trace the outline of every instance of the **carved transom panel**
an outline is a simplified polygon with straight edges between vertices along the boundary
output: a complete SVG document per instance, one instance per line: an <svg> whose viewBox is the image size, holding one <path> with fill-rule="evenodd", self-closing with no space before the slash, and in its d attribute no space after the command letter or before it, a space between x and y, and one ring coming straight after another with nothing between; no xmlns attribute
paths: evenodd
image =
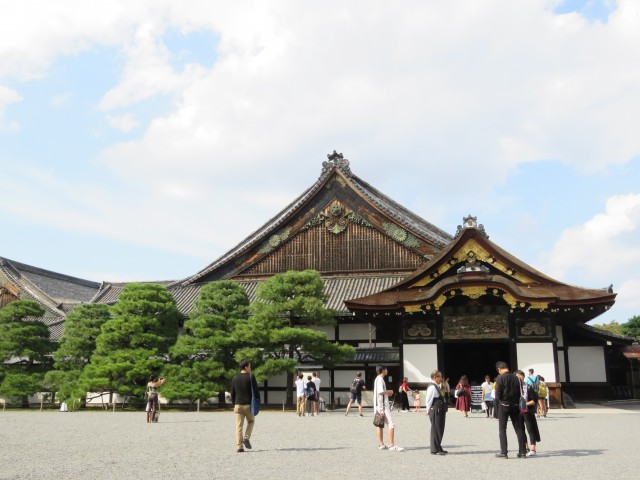
<svg viewBox="0 0 640 480"><path fill-rule="evenodd" d="M494 314L492 315L452 315L443 317L443 339L491 339L508 338L509 334L507 315Z"/></svg>

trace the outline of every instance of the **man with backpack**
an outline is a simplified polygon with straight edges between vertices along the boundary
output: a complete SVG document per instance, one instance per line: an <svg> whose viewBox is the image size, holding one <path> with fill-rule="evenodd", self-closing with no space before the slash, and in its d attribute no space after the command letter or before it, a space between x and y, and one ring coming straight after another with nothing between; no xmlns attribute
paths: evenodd
<svg viewBox="0 0 640 480"><path fill-rule="evenodd" d="M539 392L540 380L538 376L534 374L534 369L529 367L528 371L528 375L529 374L526 379L526 383L530 385L534 390L537 394Z"/></svg>
<svg viewBox="0 0 640 480"><path fill-rule="evenodd" d="M359 416L363 418L362 409L362 391L366 389L365 383L362 377L362 373L358 372L352 383L350 390L350 399L346 408L345 416L347 416L353 402L356 401L358 405L359 412Z"/></svg>
<svg viewBox="0 0 640 480"><path fill-rule="evenodd" d="M311 375L307 375L307 382L305 388L305 396L306 412L307 410L306 416L314 416L317 392L316 385L313 381Z"/></svg>

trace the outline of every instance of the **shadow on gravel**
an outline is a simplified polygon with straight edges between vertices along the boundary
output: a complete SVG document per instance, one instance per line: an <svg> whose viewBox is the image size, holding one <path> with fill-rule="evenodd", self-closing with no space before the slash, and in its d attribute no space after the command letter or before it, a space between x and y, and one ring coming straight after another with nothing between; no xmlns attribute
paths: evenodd
<svg viewBox="0 0 640 480"><path fill-rule="evenodd" d="M544 453L544 456L551 457L561 457L565 456L572 457L584 457L596 455L602 455L607 450L601 449L595 449L591 450L563 450L549 451Z"/></svg>
<svg viewBox="0 0 640 480"><path fill-rule="evenodd" d="M341 450L345 450L346 447L321 448L314 447L306 448L301 448L297 447L295 448L282 448L271 450L269 451L280 451L284 452L291 451L295 452L297 451L301 452L314 451L328 451Z"/></svg>

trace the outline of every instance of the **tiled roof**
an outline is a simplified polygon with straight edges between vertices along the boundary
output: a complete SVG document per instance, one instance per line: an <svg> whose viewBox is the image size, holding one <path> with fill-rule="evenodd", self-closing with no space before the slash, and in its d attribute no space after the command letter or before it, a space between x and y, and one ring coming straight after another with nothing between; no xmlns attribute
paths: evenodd
<svg viewBox="0 0 640 480"><path fill-rule="evenodd" d="M379 275L370 275L327 277L323 279L325 283L324 293L328 296L324 307L332 309L343 315L350 315L344 304L345 300L375 293L390 287L404 278L404 275L386 274ZM195 308L194 303L198 297L201 286L200 284L183 286L175 283L167 287L175 300L180 312L187 316ZM111 304L115 303L126 284L122 283L114 283L112 284L104 284L99 294L94 298L93 302ZM258 285L265 280L237 281L244 287L251 302L256 300L256 293Z"/></svg>
<svg viewBox="0 0 640 480"><path fill-rule="evenodd" d="M380 363L385 364L398 363L400 360L399 348L357 348L355 356L353 360L354 363Z"/></svg>

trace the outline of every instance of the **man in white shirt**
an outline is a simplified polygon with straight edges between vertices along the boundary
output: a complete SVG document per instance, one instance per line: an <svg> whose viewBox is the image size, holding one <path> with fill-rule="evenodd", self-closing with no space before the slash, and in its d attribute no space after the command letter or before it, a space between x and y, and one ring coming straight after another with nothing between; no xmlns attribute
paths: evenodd
<svg viewBox="0 0 640 480"><path fill-rule="evenodd" d="M448 407L440 388L442 381L442 373L436 370L431 373L431 381L428 385L426 393L426 406L431 423L430 442L430 451L432 455L446 455L448 452L442 449L441 444L444 432L445 426L446 415Z"/></svg>
<svg viewBox="0 0 640 480"><path fill-rule="evenodd" d="M297 395L296 402L296 411L299 417L303 415L305 407L305 386L304 377L302 373L298 373L298 380L295 381L296 395Z"/></svg>
<svg viewBox="0 0 640 480"><path fill-rule="evenodd" d="M391 451L401 451L404 449L394 444L394 435L395 425L392 418L388 398L390 396L394 394L393 390L387 390L384 378L388 374L386 366L382 365L377 365L376 370L377 376L374 382L374 388L373 392L374 402L374 411L385 415L384 421L388 428L388 438L389 446L385 445L383 441L383 431L384 427L376 427L378 444L378 449L383 450L387 449Z"/></svg>
<svg viewBox="0 0 640 480"><path fill-rule="evenodd" d="M318 415L319 410L320 398L320 388L321 380L317 374L318 373L314 371L312 374L312 379L314 383L316 386L316 399L315 406L314 415Z"/></svg>

